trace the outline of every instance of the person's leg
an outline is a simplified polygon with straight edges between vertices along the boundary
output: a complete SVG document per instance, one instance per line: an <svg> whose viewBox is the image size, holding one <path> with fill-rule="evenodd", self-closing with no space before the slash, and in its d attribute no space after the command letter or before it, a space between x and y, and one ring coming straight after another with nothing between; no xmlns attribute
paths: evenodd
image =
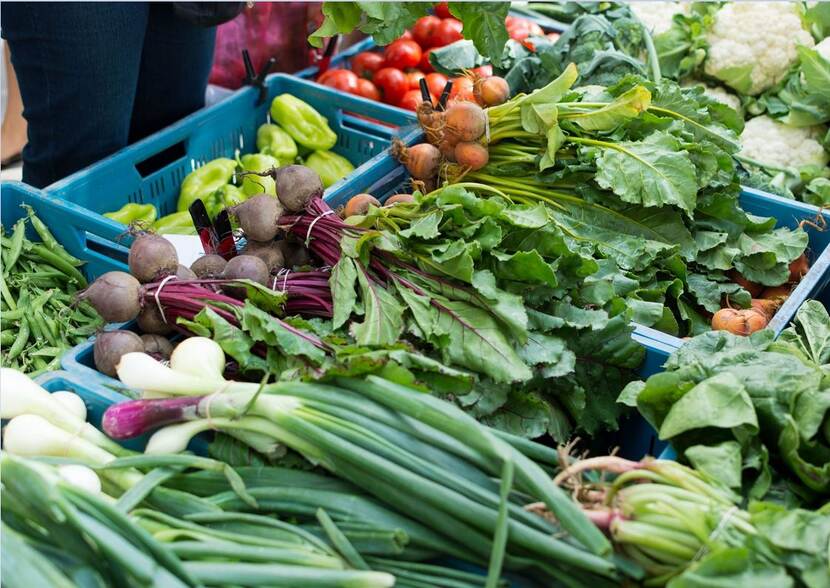
<svg viewBox="0 0 830 588"><path fill-rule="evenodd" d="M0 137L0 160L4 163L18 158L27 140L27 131L26 122L23 116L23 106L16 75L10 59L9 45L4 43L4 58L5 76L7 88L7 102L2 123L2 133Z"/></svg>
<svg viewBox="0 0 830 588"><path fill-rule="evenodd" d="M61 3L57 2L3 2L2 7L2 33L9 43L13 63L18 76L28 128L28 142L23 152L23 181L39 187L43 187L108 155L127 145L129 129L149 8L146 3L86 2Z"/></svg>
<svg viewBox="0 0 830 588"><path fill-rule="evenodd" d="M203 107L208 78L212 64L216 27L204 28L198 27L177 17L168 3L151 4L143 50L130 132L130 142L138 140L166 126Z"/></svg>

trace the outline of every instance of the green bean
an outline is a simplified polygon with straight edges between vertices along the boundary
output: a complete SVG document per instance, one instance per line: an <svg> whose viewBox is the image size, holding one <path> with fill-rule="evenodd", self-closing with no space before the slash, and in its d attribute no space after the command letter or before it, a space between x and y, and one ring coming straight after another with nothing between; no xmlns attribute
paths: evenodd
<svg viewBox="0 0 830 588"><path fill-rule="evenodd" d="M6 358L7 361L15 359L22 351L29 337L30 331L27 321L23 320L21 322L19 331L15 340L10 348Z"/></svg>
<svg viewBox="0 0 830 588"><path fill-rule="evenodd" d="M61 354L52 359L49 363L44 365L44 367L33 372L29 374L28 373L29 377L34 378L44 373L50 372L55 370L60 367Z"/></svg>
<svg viewBox="0 0 830 588"><path fill-rule="evenodd" d="M74 279L85 288L88 285L86 280L82 274L71 264L54 252L39 244L32 244L30 250L37 256Z"/></svg>
<svg viewBox="0 0 830 588"><path fill-rule="evenodd" d="M20 219L15 224L7 259L4 268L4 274L8 274L17 262L18 259L23 249L25 234L25 219Z"/></svg>
<svg viewBox="0 0 830 588"><path fill-rule="evenodd" d="M3 312L0 316L0 320L7 321L16 321L21 319L26 313L26 309L19 308L17 309Z"/></svg>
<svg viewBox="0 0 830 588"><path fill-rule="evenodd" d="M33 352L28 354L30 358L31 357L48 357L52 358L61 355L65 351L65 347L54 346L52 347L44 347Z"/></svg>
<svg viewBox="0 0 830 588"><path fill-rule="evenodd" d="M14 298L9 290L4 277L0 274L0 293L7 304L13 310L17 309L17 305Z"/></svg>
<svg viewBox="0 0 830 588"><path fill-rule="evenodd" d="M24 205L29 214L28 219L46 247L51 251L59 255L64 258L66 262L74 266L81 266L82 262L68 253L55 238L43 222L35 215L33 210L30 206Z"/></svg>

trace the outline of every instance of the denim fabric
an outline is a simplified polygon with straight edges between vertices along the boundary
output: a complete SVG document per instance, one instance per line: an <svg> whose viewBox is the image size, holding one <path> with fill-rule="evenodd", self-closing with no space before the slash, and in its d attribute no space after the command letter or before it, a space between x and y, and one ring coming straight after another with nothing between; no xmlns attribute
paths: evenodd
<svg viewBox="0 0 830 588"><path fill-rule="evenodd" d="M214 49L215 29L198 27L176 16L169 3L69 2L3 2L0 8L2 35L8 41L24 104L24 116L28 123L28 142L23 152L23 181L38 187L44 187L168 125L202 107Z"/></svg>

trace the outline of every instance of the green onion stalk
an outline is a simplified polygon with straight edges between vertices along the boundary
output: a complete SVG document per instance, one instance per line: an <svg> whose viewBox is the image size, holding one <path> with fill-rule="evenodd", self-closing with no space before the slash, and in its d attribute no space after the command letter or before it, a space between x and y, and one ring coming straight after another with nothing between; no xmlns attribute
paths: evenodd
<svg viewBox="0 0 830 588"><path fill-rule="evenodd" d="M224 584L245 586L289 585L301 588L386 588L396 583L390 572L371 570L322 508L315 514L325 530L325 540L299 527L261 515L215 511L176 516L145 507L132 509L132 502L82 490L58 476L48 465L5 454L0 460L3 475L2 496L4 586L28 588L33 585L74 586L74 580L83 576L97 585L182 587ZM148 462L155 458L160 467L152 471L166 473L172 465L181 466L190 456L139 457ZM224 523L244 521L246 528L226 528ZM249 528L267 529L267 533L252 533ZM164 476L155 475L158 484Z"/></svg>
<svg viewBox="0 0 830 588"><path fill-rule="evenodd" d="M610 537L618 551L640 565L647 573L646 586L662 586L706 555L725 546L734 547L747 545L747 539L759 534L750 520L750 514L737 506L739 496L710 480L703 474L673 461L650 459L632 461L613 456L601 456L575 462L558 474L553 482L571 489L592 521ZM591 471L614 475L613 481L585 482L581 475ZM530 511L545 512L541 504L528 506Z"/></svg>
<svg viewBox="0 0 830 588"><path fill-rule="evenodd" d="M619 580L619 569L608 557L610 544L565 493L552 484L546 472L521 451L449 403L371 375L365 379L339 379L335 386L300 382L282 382L249 390L224 384L214 386L215 393L198 396L135 400L110 407L102 420L105 431L114 438L137 435L166 424L150 438L146 451L168 453L184 450L193 434L207 430L254 432L277 440L401 513L411 517L440 536L447 553L488 566L487 587L497 587L503 566L512 569L535 567L575 587L590 582L612 585ZM159 363L154 374L148 374L149 363L142 359L142 377L127 385L144 386L144 392L159 396L175 375ZM543 501L557 517L556 525L526 512L515 499L516 491ZM129 354L123 357L118 374L130 381L130 361L142 354ZM266 496L262 488L248 490L257 501L285 499L285 495ZM230 508L239 506L237 497L228 497ZM149 390L146 382L152 382L157 388ZM571 536L567 539L561 538L564 530ZM173 386L182 395L182 387Z"/></svg>

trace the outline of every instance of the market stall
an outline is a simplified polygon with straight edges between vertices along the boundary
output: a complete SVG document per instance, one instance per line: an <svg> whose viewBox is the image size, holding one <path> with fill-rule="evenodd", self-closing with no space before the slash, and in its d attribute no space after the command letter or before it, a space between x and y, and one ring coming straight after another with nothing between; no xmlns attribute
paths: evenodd
<svg viewBox="0 0 830 588"><path fill-rule="evenodd" d="M246 54L246 87L40 190L16 181L2 183L2 281L0 285L0 414L2 420L2 582L4 586L257 586L326 587L761 586L830 587L830 317L828 313L830 185L830 3L366 3L325 3L309 43L321 48L320 61L294 75L255 70ZM339 35L367 35L366 39L337 53Z"/></svg>

